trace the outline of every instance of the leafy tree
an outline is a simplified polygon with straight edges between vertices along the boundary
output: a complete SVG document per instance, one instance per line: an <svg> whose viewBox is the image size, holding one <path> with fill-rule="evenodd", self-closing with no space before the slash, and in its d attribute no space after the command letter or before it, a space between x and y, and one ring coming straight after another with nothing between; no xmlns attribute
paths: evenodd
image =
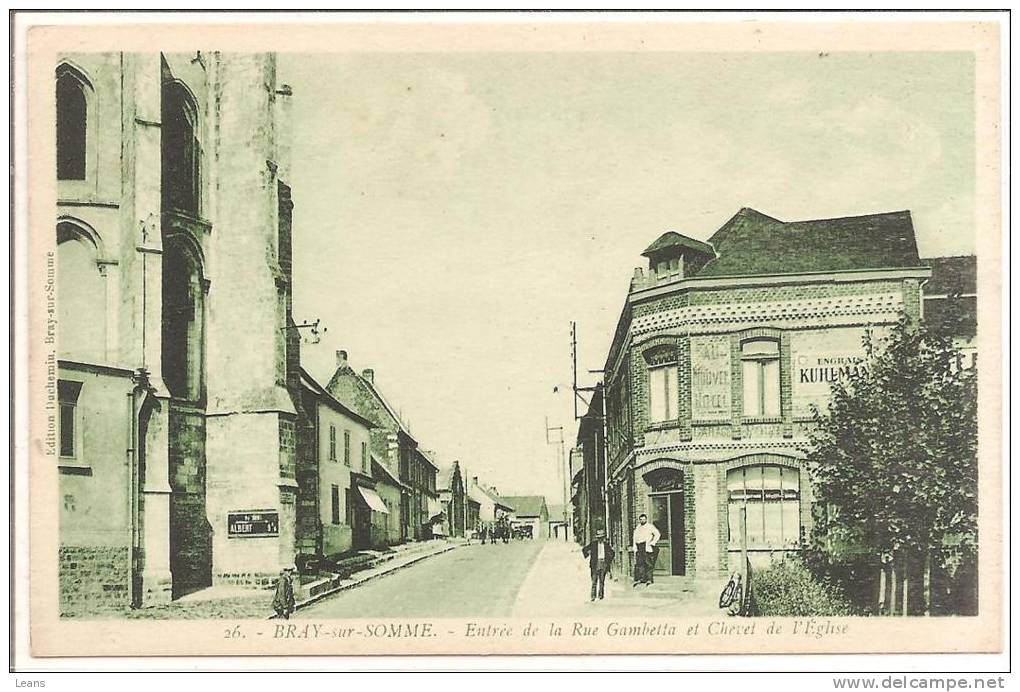
<svg viewBox="0 0 1020 692"><path fill-rule="evenodd" d="M815 546L831 557L864 549L885 559L934 560L940 568L953 569L953 561L975 549L977 526L977 397L976 368L963 368L961 358L950 339L924 325L911 324L905 317L881 340L869 332L864 339L866 367L852 370L831 386L832 398L828 411L816 411L808 459L811 464L818 514L814 530Z"/></svg>

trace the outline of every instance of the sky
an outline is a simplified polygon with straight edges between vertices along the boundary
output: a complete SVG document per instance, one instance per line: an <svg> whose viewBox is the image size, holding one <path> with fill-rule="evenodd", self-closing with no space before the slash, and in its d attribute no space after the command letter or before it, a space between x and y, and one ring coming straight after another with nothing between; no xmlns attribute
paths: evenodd
<svg viewBox="0 0 1020 692"><path fill-rule="evenodd" d="M297 321L320 319L327 330L318 344L302 344L302 362L319 381L329 381L338 348L347 350L354 369L374 368L376 383L403 417L423 448L433 450L441 466L455 461L504 495L545 494L550 502L563 502L559 427L568 450L577 437L571 395L570 322L577 321L579 372L602 368L634 267L646 265L640 253L666 229L705 240L743 206L783 220L803 220L908 209L912 212L921 257L974 253L974 61L966 53L783 53L773 54L597 53L281 54L277 79L293 86L294 308Z"/></svg>

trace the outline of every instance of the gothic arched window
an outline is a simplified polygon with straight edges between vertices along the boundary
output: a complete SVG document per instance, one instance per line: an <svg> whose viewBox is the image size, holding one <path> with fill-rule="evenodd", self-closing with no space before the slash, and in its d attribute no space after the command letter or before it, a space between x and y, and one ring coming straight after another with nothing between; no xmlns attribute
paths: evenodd
<svg viewBox="0 0 1020 692"><path fill-rule="evenodd" d="M162 204L165 209L174 209L195 215L199 214L200 186L200 151L198 133L198 111L196 103L185 87L178 82L168 81L163 84L161 104L161 150Z"/></svg>
<svg viewBox="0 0 1020 692"><path fill-rule="evenodd" d="M86 159L88 140L88 98L91 87L83 75L66 65L61 65L56 72L56 104L57 126L56 130L57 180L86 180Z"/></svg>
<svg viewBox="0 0 1020 692"><path fill-rule="evenodd" d="M58 337L60 357L81 362L106 363L106 282L100 270L99 260L101 256L99 236L90 228L76 220L62 219L57 224L57 258L58 264L57 281Z"/></svg>
<svg viewBox="0 0 1020 692"><path fill-rule="evenodd" d="M204 307L204 287L200 260L194 250L178 237L172 236L164 241L163 265L162 360L163 379L172 396L191 401L201 400L203 393L204 327L203 323Z"/></svg>

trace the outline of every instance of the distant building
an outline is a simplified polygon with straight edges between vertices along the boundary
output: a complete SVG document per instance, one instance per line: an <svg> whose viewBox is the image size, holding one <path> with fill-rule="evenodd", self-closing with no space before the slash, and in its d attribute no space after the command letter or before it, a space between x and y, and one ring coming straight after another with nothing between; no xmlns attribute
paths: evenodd
<svg viewBox="0 0 1020 692"><path fill-rule="evenodd" d="M786 223L745 207L705 242L667 231L645 250L649 268L636 270L604 367L609 534L617 546L629 545L639 515L646 514L663 535L656 570L662 574L718 577L736 566L741 547L740 517L747 512L746 543L752 562L760 565L781 554L798 550L811 527L811 483L802 460L812 422L812 406L827 405L830 382L863 363L862 337L868 329L880 336L903 315L917 320L921 313L921 285L932 273L918 257L911 216L907 211ZM582 423L578 442L585 455L597 460L601 436L597 408ZM586 480L589 506L580 512L591 524L597 513L597 473Z"/></svg>
<svg viewBox="0 0 1020 692"><path fill-rule="evenodd" d="M540 538L544 539L550 537L549 521L550 517L548 507L544 496L504 496L502 500L514 508L511 516L511 523L514 528L521 527L530 527L533 538Z"/></svg>
<svg viewBox="0 0 1020 692"><path fill-rule="evenodd" d="M468 495L465 498L467 519L466 520L466 538L476 537L482 526L480 518L480 502Z"/></svg>
<svg viewBox="0 0 1020 692"><path fill-rule="evenodd" d="M512 504L505 498L501 497L495 489L486 487L480 483L478 476L473 476L466 492L470 498L479 504L479 520L482 526L492 529L500 519L511 514L513 510Z"/></svg>
<svg viewBox="0 0 1020 692"><path fill-rule="evenodd" d="M556 504L548 506L549 522L549 534L551 538L555 538L559 540L567 540L571 539L570 532L573 519L571 513L570 505Z"/></svg>
<svg viewBox="0 0 1020 692"><path fill-rule="evenodd" d="M454 461L453 466L440 469L437 479L437 488L444 515L444 530L446 535L464 537L467 517L465 499L465 487L461 473L459 461Z"/></svg>

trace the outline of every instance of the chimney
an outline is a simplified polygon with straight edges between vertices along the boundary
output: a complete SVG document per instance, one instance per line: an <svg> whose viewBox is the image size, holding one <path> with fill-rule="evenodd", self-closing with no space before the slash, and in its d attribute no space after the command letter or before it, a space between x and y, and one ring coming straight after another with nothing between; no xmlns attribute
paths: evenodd
<svg viewBox="0 0 1020 692"><path fill-rule="evenodd" d="M498 491L496 487L492 487L488 489L493 493L491 494L499 495Z"/></svg>
<svg viewBox="0 0 1020 692"><path fill-rule="evenodd" d="M348 355L347 351L343 350L336 350L336 365L338 369L340 369L348 367Z"/></svg>
<svg viewBox="0 0 1020 692"><path fill-rule="evenodd" d="M472 481L473 485L477 486L478 484L478 476L472 476Z"/></svg>
<svg viewBox="0 0 1020 692"><path fill-rule="evenodd" d="M364 369L362 372L362 377L370 383L374 383L374 369Z"/></svg>

